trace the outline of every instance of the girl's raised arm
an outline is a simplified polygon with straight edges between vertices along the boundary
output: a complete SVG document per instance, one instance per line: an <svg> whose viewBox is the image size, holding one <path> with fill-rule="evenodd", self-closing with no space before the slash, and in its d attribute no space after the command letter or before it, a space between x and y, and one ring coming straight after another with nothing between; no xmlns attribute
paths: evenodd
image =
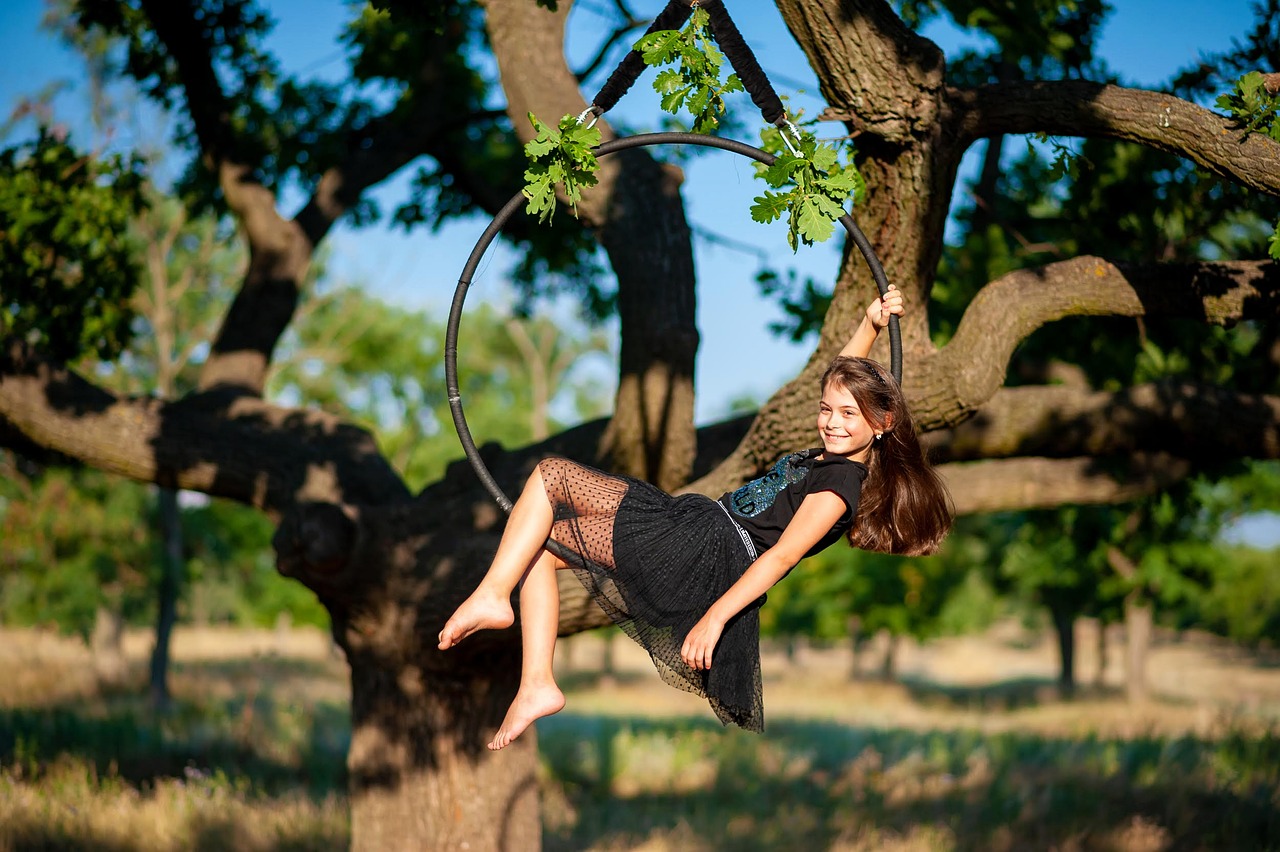
<svg viewBox="0 0 1280 852"><path fill-rule="evenodd" d="M880 330L888 325L890 316L895 314L901 316L905 311L902 293L891 283L885 297L879 297L869 305L864 316L848 342L840 352L840 356L864 358L868 356Z"/></svg>

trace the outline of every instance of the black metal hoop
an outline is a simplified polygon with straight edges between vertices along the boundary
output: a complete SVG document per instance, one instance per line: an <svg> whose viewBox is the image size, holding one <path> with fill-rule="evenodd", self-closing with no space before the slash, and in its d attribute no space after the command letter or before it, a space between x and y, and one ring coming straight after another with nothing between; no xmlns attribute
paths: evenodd
<svg viewBox="0 0 1280 852"><path fill-rule="evenodd" d="M446 331L445 364L447 393L454 423L465 453L480 480L504 512L510 512L512 503L495 481L479 454L464 416L457 374L457 342L463 305L474 275L484 254L506 224L527 202L519 191L500 210L478 240L465 265L455 291ZM770 166L775 160L774 156L756 147L734 140L694 133L664 132L623 137L602 144L594 149L598 157L637 147L671 144L685 144L731 151ZM844 213L839 220L863 256L882 296L887 293L889 284L882 265L866 237L849 215ZM900 382L902 356L900 330L897 316L891 316L889 326L892 376Z"/></svg>

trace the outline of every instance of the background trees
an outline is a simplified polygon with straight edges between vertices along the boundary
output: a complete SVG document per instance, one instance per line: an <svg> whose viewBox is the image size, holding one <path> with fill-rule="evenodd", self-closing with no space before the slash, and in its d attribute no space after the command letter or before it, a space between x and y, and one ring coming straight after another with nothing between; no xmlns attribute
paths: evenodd
<svg viewBox="0 0 1280 852"><path fill-rule="evenodd" d="M438 384L425 377L423 324L349 291L317 292L312 274L319 248L338 220L373 215L366 192L400 170L416 170L411 196L391 215L407 223L438 222L466 211L492 212L518 188L527 111L547 117L580 112L586 104L563 49L569 2L552 11L527 0L419 4L390 1L359 9L345 40L352 75L339 84L291 78L263 46L270 18L250 3L84 0L69 10L80 29L109 41L111 66L181 117L177 136L192 166L174 186L191 207L233 220L248 250L242 277L189 382L172 395L130 396L22 330L0 353L0 433L9 446L173 489L183 488L251 506L272 522L278 570L315 592L352 667L354 733L350 756L355 843L365 847L537 844L533 736L491 761L479 747L515 687L511 636L484 636L443 657L429 639L484 566L501 521L465 468L435 469L414 454L439 434ZM1275 265L1262 259L1280 177L1278 143L1196 103L1199 93L1229 89L1231 75L1277 54L1269 6L1235 55L1190 71L1174 93L1128 89L1112 81L1090 52L1101 5L1018 4L1007 16L972 6L781 0L777 6L818 77L829 118L853 135L871 192L857 215L915 308L905 325L907 391L964 513L1037 510L1075 504L1130 504L1087 525L1091 538L1062 551L1091 570L1100 545L1138 608L1166 593L1183 602L1171 533L1194 540L1201 512L1171 487L1195 472L1220 478L1242 459L1274 459L1279 451ZM559 451L677 487L717 493L767 465L781 450L809 442L811 386L871 291L858 258L843 257L809 364L751 419L694 433L694 267L677 166L640 151L605 162L600 187L550 231L519 223L507 236L533 258L524 265L532 295L544 279L617 310L621 339L613 417L556 433L529 447L486 447L492 470L510 490L539 455ZM551 341L526 377L491 369L502 349L547 339L479 319L467 342L469 400L538 412L559 364ZM958 570L873 561L906 604L904 629L928 631ZM991 36L993 48L951 61L910 26L942 12ZM1028 585L1056 615L1089 610L1066 592L1089 587L1059 574ZM5 275L4 317L44 320L43 287L12 291ZM986 155L969 204L950 206L963 156L976 146ZM562 632L600 624L600 616L568 585ZM587 271L604 261L615 271L616 291L587 283ZM511 442L531 441L542 427L512 422ZM1009 136L1040 140L1024 154L1004 154ZM1088 139L1058 159L1063 138ZM9 172L39 171L26 159Z"/></svg>

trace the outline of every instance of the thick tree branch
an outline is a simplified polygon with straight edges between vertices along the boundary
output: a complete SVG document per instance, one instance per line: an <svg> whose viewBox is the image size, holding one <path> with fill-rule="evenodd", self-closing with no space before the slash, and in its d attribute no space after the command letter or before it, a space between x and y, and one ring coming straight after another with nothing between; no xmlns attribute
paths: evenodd
<svg viewBox="0 0 1280 852"><path fill-rule="evenodd" d="M235 134L230 125L231 104L219 81L214 66L213 47L193 13L191 4L146 0L141 4L170 59L175 63L201 151L201 159L217 178L230 211L242 222L250 248L250 267L244 284L236 297L213 344L200 378L200 389L223 387L260 395L272 353L297 304L298 288L313 246L276 211L274 194L254 178L252 166L236 150Z"/></svg>
<svg viewBox="0 0 1280 852"><path fill-rule="evenodd" d="M1108 138L1135 142L1188 159L1219 176L1271 195L1280 195L1280 144L1257 132L1246 136L1226 117L1169 94L1084 81L1001 83L970 90L948 89L948 100L961 142L1004 134L1045 133L1056 136Z"/></svg>
<svg viewBox="0 0 1280 852"><path fill-rule="evenodd" d="M824 99L833 106L856 105L833 116L848 123L856 134L868 133L893 144L906 144L929 133L936 117L936 101L930 94L941 83L945 57L936 45L907 28L889 4L881 0L778 0L777 4L786 24L805 52L817 76Z"/></svg>
<svg viewBox="0 0 1280 852"><path fill-rule="evenodd" d="M1138 265L1117 265L1099 258L1085 256L1033 269L1015 271L984 287L967 309L954 337L941 351L928 356L904 378L920 427L926 431L959 424L979 410L1004 382L1008 361L1015 347L1038 327L1067 316L1163 316L1184 317L1217 324L1229 324L1245 319L1274 319L1280 311L1280 266L1271 262L1241 262Z"/></svg>
<svg viewBox="0 0 1280 852"><path fill-rule="evenodd" d="M213 47L192 14L192 5L169 0L142 0L141 6L177 69L185 94L186 106L206 162L213 167L233 158L233 135L229 124L230 104L213 68Z"/></svg>
<svg viewBox="0 0 1280 852"><path fill-rule="evenodd" d="M43 361L24 344L10 341L0 357L0 437L14 429L32 443L105 471L166 487L189 489L250 504L276 516L299 501L321 500L333 503L379 504L408 497L408 491L396 473L387 466L370 434L327 414L273 406L251 396L222 393L195 394L179 402L114 396L71 372Z"/></svg>
<svg viewBox="0 0 1280 852"><path fill-rule="evenodd" d="M1195 460L1200 466L1242 458L1280 458L1280 396L1237 393L1229 389L1170 381L1133 386L1113 393L1074 386L1033 386L1002 389L986 402L976 416L953 429L930 433L924 438L935 461L958 461L1019 456L1096 457L1145 452L1160 452Z"/></svg>
<svg viewBox="0 0 1280 852"><path fill-rule="evenodd" d="M1129 501L1157 492L1194 473L1196 467L1187 460L1164 455L1143 453L1107 462L1091 458L1052 459L1046 458L1024 458L948 464L938 467L952 495L957 514L961 515L1055 507L1070 504L1108 504Z"/></svg>
<svg viewBox="0 0 1280 852"><path fill-rule="evenodd" d="M450 172L467 172L456 155L457 146L466 144L465 132L478 122L489 123L502 114L488 111L460 116L453 102L456 98L440 61L451 48L441 43L435 50L428 46L423 50L430 59L418 70L410 90L411 99L348 135L346 158L323 174L306 206L295 217L314 246L322 239L332 225L358 201L362 193L423 155L452 160ZM510 197L510 188L493 190L493 213ZM474 176L478 182L485 176Z"/></svg>

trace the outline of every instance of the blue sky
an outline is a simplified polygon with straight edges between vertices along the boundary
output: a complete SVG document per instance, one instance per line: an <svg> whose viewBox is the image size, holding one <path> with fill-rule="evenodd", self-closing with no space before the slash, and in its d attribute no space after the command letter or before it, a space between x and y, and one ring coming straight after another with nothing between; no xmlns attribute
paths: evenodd
<svg viewBox="0 0 1280 852"><path fill-rule="evenodd" d="M758 295L753 279L762 261L754 254L703 242L695 247L699 276L699 324L702 340L697 369L699 422L718 419L737 396L761 399L798 371L812 344L790 344L771 335L766 327L781 317L779 310ZM1205 54L1227 50L1253 21L1252 0L1221 0L1210 4L1188 0L1118 0L1097 44L1097 52L1128 85L1156 85ZM358 230L343 226L331 235L332 267L339 278L362 283L390 302L445 313L464 260L487 220L453 224L437 235L418 230L409 234L383 226ZM756 247L777 268L792 267L825 283L835 276L839 248L836 241L791 255L781 226L764 227L749 221L750 198L759 192L748 162L715 151L688 164L684 194L694 226ZM70 84L56 105L62 118L83 115L86 94L78 58L37 27L44 5L38 0L6 0L0 7L0 101L6 112L19 96L33 93L54 79ZM270 42L288 69L331 78L342 77L345 67L336 36L347 16L344 4L311 0L262 0L279 22ZM730 12L777 89L812 116L821 110L813 75L769 0L731 0ZM570 57L579 60L590 53L608 6L607 0L579 0L570 21ZM612 114L639 125L656 125L659 112L646 74ZM506 299L503 276L506 260L499 250L486 257L468 301ZM950 55L967 43L966 36L943 25L925 31ZM375 192L385 210L392 209L408 178L404 176ZM663 0L632 0L639 13L655 14ZM758 127L749 101L739 96L752 136Z"/></svg>

